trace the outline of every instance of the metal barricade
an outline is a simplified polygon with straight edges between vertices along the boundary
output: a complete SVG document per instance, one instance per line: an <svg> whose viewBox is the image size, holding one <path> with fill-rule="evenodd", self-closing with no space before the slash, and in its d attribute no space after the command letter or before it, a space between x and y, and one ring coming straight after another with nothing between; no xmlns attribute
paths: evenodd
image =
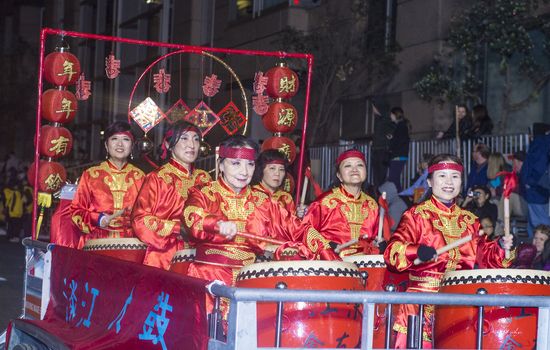
<svg viewBox="0 0 550 350"><path fill-rule="evenodd" d="M459 305L474 306L538 307L537 340L537 350L545 350L550 348L550 296L487 295L430 293L376 292L344 291L281 290L274 289L240 288L229 287L213 282L208 288L213 295L230 299L231 306L229 312L227 337L226 342L210 338L208 349L215 350L244 349L248 350L257 349L257 317L256 302L312 302L353 303L362 304L363 308L362 323L361 349L372 349L373 339L373 328L375 316L375 304ZM261 349L276 349L262 347Z"/></svg>

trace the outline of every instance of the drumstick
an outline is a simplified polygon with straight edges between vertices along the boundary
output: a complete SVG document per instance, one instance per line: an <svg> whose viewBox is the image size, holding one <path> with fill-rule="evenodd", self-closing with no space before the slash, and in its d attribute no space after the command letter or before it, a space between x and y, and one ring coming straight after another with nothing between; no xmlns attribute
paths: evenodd
<svg viewBox="0 0 550 350"><path fill-rule="evenodd" d="M509 198L505 196L504 197L504 235L509 237L510 233L510 217ZM505 253L505 257L506 259L510 259L510 250L506 248ZM506 193L506 184L504 184L503 188Z"/></svg>
<svg viewBox="0 0 550 350"><path fill-rule="evenodd" d="M274 244L279 245L285 244L286 242L271 238L263 236L256 235L251 233L241 232L237 232L236 235L250 239L252 239L265 242Z"/></svg>
<svg viewBox="0 0 550 350"><path fill-rule="evenodd" d="M308 185L308 177L306 176L304 176L303 186L301 196L300 205L303 207L305 203L305 199L307 191Z"/></svg>
<svg viewBox="0 0 550 350"><path fill-rule="evenodd" d="M362 239L368 238L367 237L367 235L363 235L358 238L348 241L339 245L334 249L335 253L339 253L342 250L357 243Z"/></svg>
<svg viewBox="0 0 550 350"><path fill-rule="evenodd" d="M380 206L379 213L378 232L377 239L379 242L383 240L383 225L384 221L385 211L384 207ZM386 192L382 192L382 197L385 202L386 199Z"/></svg>
<svg viewBox="0 0 550 350"><path fill-rule="evenodd" d="M436 255L438 256L446 252L472 240L472 236L468 235L449 244L436 250ZM414 265L418 265L422 263L423 261L418 258L417 257L414 261Z"/></svg>
<svg viewBox="0 0 550 350"><path fill-rule="evenodd" d="M461 158L461 145L460 140L459 123L460 121L458 117L458 109L459 109L458 105L455 105L455 124L456 124L455 128L457 148L457 157Z"/></svg>

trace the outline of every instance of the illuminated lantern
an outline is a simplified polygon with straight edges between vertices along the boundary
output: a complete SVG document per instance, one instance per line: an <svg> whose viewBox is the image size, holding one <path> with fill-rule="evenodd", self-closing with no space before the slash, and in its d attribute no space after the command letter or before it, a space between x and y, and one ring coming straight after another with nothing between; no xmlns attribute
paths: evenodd
<svg viewBox="0 0 550 350"><path fill-rule="evenodd" d="M285 99L293 97L297 92L299 87L299 83L297 74L292 70L287 67L281 62L277 67L272 68L266 72L266 74L268 81L266 88L267 93L270 97L275 98L281 98Z"/></svg>
<svg viewBox="0 0 550 350"><path fill-rule="evenodd" d="M79 60L76 56L68 52L54 52L46 55L44 62L44 77L48 82L57 86L66 86L75 84L79 77L81 69Z"/></svg>
<svg viewBox="0 0 550 350"><path fill-rule="evenodd" d="M285 102L278 101L269 105L268 111L262 117L262 121L266 129L271 132L276 133L288 133L295 129L297 122L298 117L296 108L290 104Z"/></svg>
<svg viewBox="0 0 550 350"><path fill-rule="evenodd" d="M296 147L293 141L287 137L281 136L274 136L265 140L262 145L261 149L264 151L270 149L276 149L280 152L284 154L291 164L293 162L296 156Z"/></svg>
<svg viewBox="0 0 550 350"><path fill-rule="evenodd" d="M63 186L66 181L67 177L65 168L61 164L57 162L51 162L43 160L40 160L38 174L38 189L40 192L53 193L59 190ZM34 175L35 177L34 168L35 167L34 162L30 165L27 175L30 184L34 186Z"/></svg>
<svg viewBox="0 0 550 350"><path fill-rule="evenodd" d="M42 117L51 122L64 123L68 123L73 120L77 111L78 107L76 96L71 92L67 90L49 89L42 94Z"/></svg>
<svg viewBox="0 0 550 350"><path fill-rule="evenodd" d="M293 193L295 188L295 182L293 177L287 172L282 184L281 189L289 193Z"/></svg>
<svg viewBox="0 0 550 350"><path fill-rule="evenodd" d="M63 127L59 127L48 125L41 126L40 135L40 141L39 150L41 155L46 157L57 158L67 155L72 150L73 138L69 130Z"/></svg>

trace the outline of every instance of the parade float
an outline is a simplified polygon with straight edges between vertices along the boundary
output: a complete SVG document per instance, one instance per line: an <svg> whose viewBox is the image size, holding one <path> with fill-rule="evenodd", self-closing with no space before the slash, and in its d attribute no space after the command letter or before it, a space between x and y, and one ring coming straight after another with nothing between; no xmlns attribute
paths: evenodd
<svg viewBox="0 0 550 350"><path fill-rule="evenodd" d="M308 54L199 47L64 31L45 28L41 33L34 163L29 172L30 183L34 185L33 237L24 241L27 250L23 316L11 322L5 335L5 349L242 349L290 347L359 348L391 348L392 305L406 303L425 305L459 305L454 308L439 308L446 321L458 320L435 329L441 336L440 344L458 346L455 336L473 341L477 348L483 348L484 333L497 337L491 343L506 347L525 346L546 349L550 341L550 298L529 295L549 293L550 275L542 272L536 275L505 270L472 275L459 274L444 280L451 294L402 293L385 284L385 264L381 256L362 256L342 262L318 261L269 261L249 265L238 274L235 288L188 277L181 273L193 252L178 252L173 272L142 265L144 246L138 241L102 241L81 250L75 249L78 234L65 222L57 221L59 234L52 236L52 244L38 240L45 214L54 201L51 195L61 190L67 178L62 162L74 143L69 124L87 104L93 103L94 89L85 65L63 45L51 52L46 52L46 44L66 39L106 42L112 46L161 48L166 52L148 62L127 91L116 92L119 99L128 101L124 115L144 132L140 142L144 151L150 150L155 129L183 118L199 126L206 137L203 147L208 150L208 134L230 135L248 132L250 106L272 136L264 141L262 149L275 148L299 164L297 178L287 180L294 185L295 198L303 200L303 151L297 157L296 147L305 148L313 57ZM182 69L169 70L180 65L182 55L192 55L221 67L217 74L210 71L191 78L202 90L200 99L192 101L181 93ZM228 62L228 56L276 59L277 66L254 74L253 84L245 88L238 73ZM218 307L223 297L231 301L226 330L219 321L219 311L207 316L205 304L206 293L214 295ZM116 80L123 65L117 55L123 49L117 48L105 57L105 78ZM300 76L280 62L289 59L305 60L307 69ZM411 346L423 344L418 335L423 323L410 322ZM302 122L301 145L295 145L287 134L295 129L300 118ZM506 294L518 285L519 295L475 295L482 286L491 293ZM65 207L70 203L71 189L62 190L58 206ZM522 319L502 330L500 321L511 317ZM300 87L304 104L297 109L293 99ZM507 285L505 292L487 285ZM179 85L178 93L165 95ZM223 85L230 93L220 94Z"/></svg>

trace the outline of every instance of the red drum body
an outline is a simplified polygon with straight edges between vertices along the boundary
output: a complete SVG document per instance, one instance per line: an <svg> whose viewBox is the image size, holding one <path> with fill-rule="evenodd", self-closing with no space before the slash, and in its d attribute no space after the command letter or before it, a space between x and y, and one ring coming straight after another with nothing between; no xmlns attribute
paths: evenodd
<svg viewBox="0 0 550 350"><path fill-rule="evenodd" d="M194 261L195 257L195 249L193 248L178 250L175 254L171 261L170 269L168 270L182 275L187 275L188 268L190 264Z"/></svg>
<svg viewBox="0 0 550 350"><path fill-rule="evenodd" d="M458 271L446 273L440 288L440 292L449 293L475 294L479 288L485 288L489 294L509 294L513 295L544 296L550 295L550 272L545 271L517 269L482 269L478 270ZM536 347L537 329L537 308L519 308L485 307L483 331L483 349L510 349L514 348L531 349ZM476 339L478 308L465 306L436 306L435 311L434 339L436 348L470 349L476 347Z"/></svg>
<svg viewBox="0 0 550 350"><path fill-rule="evenodd" d="M86 242L83 248L83 250L119 259L142 264L146 253L147 245L138 239L136 238L103 238L101 239L91 239Z"/></svg>
<svg viewBox="0 0 550 350"><path fill-rule="evenodd" d="M351 348L355 347L360 343L361 333L361 311L359 305L347 304L314 303L298 302L286 302L284 306L281 339L281 347L306 347L329 348L344 347ZM336 293L341 290L362 290L361 277L357 268L352 264L343 262L323 261L280 261L259 263L243 267L237 277L236 286L247 288L265 288L274 289L279 282L284 282L288 289L323 290L332 290ZM273 347L275 343L276 303L258 303L257 308L258 330L258 347Z"/></svg>

